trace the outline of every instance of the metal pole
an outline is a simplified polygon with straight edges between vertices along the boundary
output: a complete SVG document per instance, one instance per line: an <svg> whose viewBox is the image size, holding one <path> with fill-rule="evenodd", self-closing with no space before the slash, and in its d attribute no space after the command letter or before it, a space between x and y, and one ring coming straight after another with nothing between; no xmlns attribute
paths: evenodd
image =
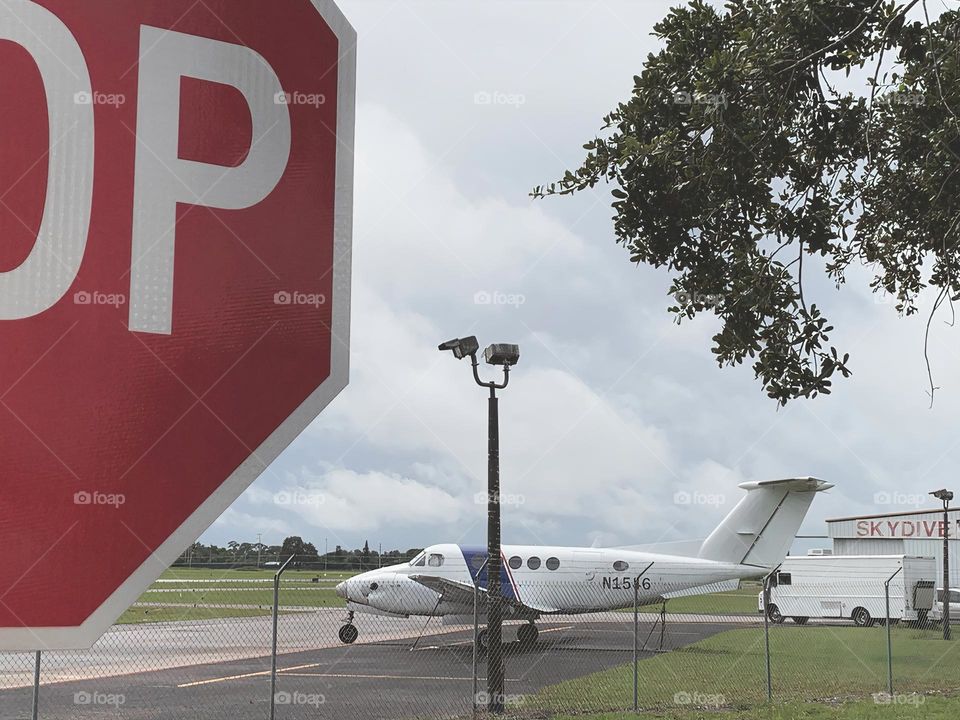
<svg viewBox="0 0 960 720"><path fill-rule="evenodd" d="M639 605L638 601L639 595L638 591L639 579L633 584L634 596L633 629L633 708L635 713L639 712L638 703L638 641L639 619L638 609Z"/></svg>
<svg viewBox="0 0 960 720"><path fill-rule="evenodd" d="M41 659L41 652L36 650L35 657L34 679L32 705L32 720L38 720L39 708L39 695L40 681Z"/></svg>
<svg viewBox="0 0 960 720"><path fill-rule="evenodd" d="M765 645L766 678L767 682L767 701L772 703L772 673L770 652L769 631L769 619L768 612L770 597L769 585L771 578L776 571L775 570L764 578L764 605L763 609L764 623Z"/></svg>
<svg viewBox="0 0 960 720"><path fill-rule="evenodd" d="M270 720L275 720L276 687L277 671L278 622L279 596L281 575L296 556L292 554L276 572L274 579L274 588L272 630L271 677Z"/></svg>
<svg viewBox="0 0 960 720"><path fill-rule="evenodd" d="M487 631L488 643L487 671L488 709L491 714L502 714L504 710L504 670L502 640L502 605L500 577L501 569L501 534L498 401L495 389L491 385L488 407L488 611Z"/></svg>
<svg viewBox="0 0 960 720"><path fill-rule="evenodd" d="M475 583L473 596L474 604L474 616L472 666L472 713L475 718L478 710L479 675L478 654L479 618L478 609L478 599L479 589Z"/></svg>
<svg viewBox="0 0 960 720"><path fill-rule="evenodd" d="M888 692L891 699L894 693L893 684L892 653L891 626L892 624L890 614L889 591L889 585L892 580L903 569L902 565L899 569L884 582L885 602L886 630L887 654L888 676Z"/></svg>
<svg viewBox="0 0 960 720"><path fill-rule="evenodd" d="M949 500L944 500L944 515L943 570L943 639L947 641L951 640L950 613L950 589L949 566L949 537L950 533L949 520Z"/></svg>

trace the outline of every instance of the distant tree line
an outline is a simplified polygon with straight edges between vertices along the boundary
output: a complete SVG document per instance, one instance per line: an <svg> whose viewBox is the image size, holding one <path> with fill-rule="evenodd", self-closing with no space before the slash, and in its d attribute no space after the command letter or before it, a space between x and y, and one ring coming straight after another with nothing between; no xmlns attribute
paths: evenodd
<svg viewBox="0 0 960 720"><path fill-rule="evenodd" d="M174 563L174 567L227 568L252 567L274 567L295 555L292 566L299 569L322 570L342 570L361 571L408 561L421 552L421 548L413 548L403 551L395 549L381 553L377 550L371 550L367 540L362 548L348 550L339 545L325 554L319 553L313 543L305 542L301 536L289 536L279 545L231 541L224 547L213 544L207 545L197 542L190 546Z"/></svg>

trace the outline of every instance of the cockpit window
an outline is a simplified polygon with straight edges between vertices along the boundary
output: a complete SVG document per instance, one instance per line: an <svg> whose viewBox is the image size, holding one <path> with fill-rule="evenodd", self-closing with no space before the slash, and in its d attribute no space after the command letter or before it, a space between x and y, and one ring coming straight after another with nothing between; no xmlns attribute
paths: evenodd
<svg viewBox="0 0 960 720"><path fill-rule="evenodd" d="M423 567L425 564L426 553L422 552L409 562L410 566Z"/></svg>
<svg viewBox="0 0 960 720"><path fill-rule="evenodd" d="M428 565L431 567L439 567L443 565L444 561L444 555L436 553L429 554Z"/></svg>

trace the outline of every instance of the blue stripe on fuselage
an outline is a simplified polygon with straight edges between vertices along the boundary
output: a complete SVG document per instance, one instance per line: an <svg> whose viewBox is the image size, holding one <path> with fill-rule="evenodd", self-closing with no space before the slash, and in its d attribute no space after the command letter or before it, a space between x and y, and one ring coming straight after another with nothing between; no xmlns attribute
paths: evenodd
<svg viewBox="0 0 960 720"><path fill-rule="evenodd" d="M459 546L470 573L474 585L483 589L487 589L487 561L488 555L486 547L468 546ZM519 602L518 595L506 566L506 561L502 560L500 576L501 582L501 596L507 599Z"/></svg>

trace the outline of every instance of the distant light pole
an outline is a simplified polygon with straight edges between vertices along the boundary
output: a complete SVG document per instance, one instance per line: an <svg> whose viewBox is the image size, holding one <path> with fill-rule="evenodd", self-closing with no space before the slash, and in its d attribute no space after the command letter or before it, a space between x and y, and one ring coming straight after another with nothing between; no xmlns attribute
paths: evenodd
<svg viewBox="0 0 960 720"><path fill-rule="evenodd" d="M503 613L500 578L501 572L501 538L498 399L495 390L507 388L510 370L519 360L520 354L518 345L500 344L490 345L484 352L485 362L502 367L504 376L502 383L482 381L479 375L477 355L479 344L475 336L448 341L440 345L439 351L452 351L457 360L470 356L474 380L480 386L489 389L488 413L488 484L487 577L488 581L487 642L487 681L488 709L490 713L500 714L504 713L504 668L502 642L502 627Z"/></svg>
<svg viewBox="0 0 960 720"><path fill-rule="evenodd" d="M950 534L949 511L949 504L954 496L953 492L945 489L941 489L930 494L943 502L944 511L943 528L943 574L943 640L951 640L950 615L950 589L949 566L949 538Z"/></svg>
<svg viewBox="0 0 960 720"><path fill-rule="evenodd" d="M259 569L261 565L262 536L262 533L258 533L257 554L257 568Z"/></svg>

